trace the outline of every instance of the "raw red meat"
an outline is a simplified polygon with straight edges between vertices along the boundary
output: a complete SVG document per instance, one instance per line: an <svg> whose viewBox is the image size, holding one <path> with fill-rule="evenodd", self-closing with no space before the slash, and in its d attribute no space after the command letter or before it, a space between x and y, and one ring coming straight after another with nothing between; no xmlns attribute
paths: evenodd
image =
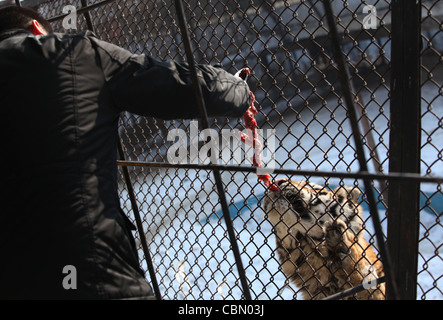
<svg viewBox="0 0 443 320"><path fill-rule="evenodd" d="M257 123L255 119L255 116L258 112L254 105L255 97L251 91L251 102L249 107L243 117L244 118L245 126L248 130L247 129L247 134L240 132L241 140L254 148L254 154L252 158L253 166L260 168L262 167L262 147L261 143L258 138L257 133ZM257 174L259 180L263 182L266 187L273 191L277 190L279 188L274 184L272 182L270 174L259 175ZM249 68L243 68L237 75L245 81L250 74Z"/></svg>

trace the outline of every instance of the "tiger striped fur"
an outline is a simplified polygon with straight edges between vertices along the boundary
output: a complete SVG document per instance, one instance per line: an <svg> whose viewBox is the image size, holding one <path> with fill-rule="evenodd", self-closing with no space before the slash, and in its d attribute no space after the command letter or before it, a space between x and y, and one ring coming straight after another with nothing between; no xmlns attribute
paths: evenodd
<svg viewBox="0 0 443 320"><path fill-rule="evenodd" d="M322 186L304 181L300 182L285 180L278 181L279 190L270 191L266 194L263 202L264 208L268 218L273 225L276 239L276 249L282 269L286 275L300 290L304 299L321 299L379 277L383 276L383 268L374 250L364 238L363 233L362 209L358 202L360 191L357 187L347 187L343 186L331 191ZM371 299L380 300L384 299L385 285L381 284L359 292L350 298L357 299Z"/></svg>

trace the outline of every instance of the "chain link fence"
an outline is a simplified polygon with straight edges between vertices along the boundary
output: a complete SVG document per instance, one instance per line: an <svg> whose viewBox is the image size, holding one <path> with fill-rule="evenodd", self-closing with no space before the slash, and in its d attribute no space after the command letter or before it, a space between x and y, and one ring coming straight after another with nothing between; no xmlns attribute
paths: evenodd
<svg viewBox="0 0 443 320"><path fill-rule="evenodd" d="M442 24L443 4L438 1L424 1L422 5L422 34L423 50L421 54L422 62L421 69L422 75L421 90L422 94L421 105L422 136L421 153L421 173L427 175L437 175L441 176L443 155L441 143L442 139L443 93L443 48L442 44L443 34ZM443 211L442 200L442 187L440 183L436 185L422 185L421 192L420 215L421 219L420 224L418 282L417 298L421 299L434 298L442 299L443 295L442 283L443 279L443 272L436 271L441 269L443 259L441 234L443 226L440 219Z"/></svg>
<svg viewBox="0 0 443 320"><path fill-rule="evenodd" d="M346 185L364 189L363 183L351 174L359 173L359 165L338 68L334 55L322 1L308 0L259 0L201 1L184 1L196 62L221 66L233 73L245 66L253 70L248 83L258 102L259 112L256 117L260 129L268 133L264 151L274 155L275 168L294 170L292 174L276 174L272 177L311 181L330 189ZM126 113L121 116L120 134L125 160L139 164L127 167L157 283L163 299L239 299L244 295L220 205L220 200L211 170L203 166L172 166L168 161L168 151L175 142L168 138L168 134L179 128L189 137L195 121L179 120L165 121ZM391 46L391 1L352 1L332 0L331 4L336 16L337 27L355 94L354 98L368 167L373 174L389 173L390 139L403 139L390 136L390 108ZM77 32L88 29L88 19L98 37L139 54L144 53L158 58L186 61L173 1L159 0L97 1L57 1L27 1L48 18L52 18L54 29L60 32ZM221 176L249 289L253 299L301 299L301 288L294 285L283 272L277 253L273 226L265 214L262 204L265 189L253 172L229 170L222 170ZM421 103L421 176L443 177L443 32L442 28L443 2L434 0L422 0ZM442 258L443 230L440 218L443 211L443 196L441 184L418 179L420 186L420 207L416 215L420 217L416 299L443 299ZM383 231L387 235L388 181L378 178L373 183ZM358 200L363 209L363 226L366 240L378 252L373 223L369 213L368 200L364 193ZM244 128L242 119L210 118L210 127L220 133ZM134 219L130 195L122 173L120 187L122 208ZM142 248L143 239L136 235L142 267L148 272L147 258ZM73 5L78 13L88 12L88 16L78 14L75 20L67 20L66 5ZM76 29L66 30L65 22L76 23ZM205 141L201 138L196 143L200 149ZM238 165L231 157L226 165ZM240 164L252 165L246 161Z"/></svg>

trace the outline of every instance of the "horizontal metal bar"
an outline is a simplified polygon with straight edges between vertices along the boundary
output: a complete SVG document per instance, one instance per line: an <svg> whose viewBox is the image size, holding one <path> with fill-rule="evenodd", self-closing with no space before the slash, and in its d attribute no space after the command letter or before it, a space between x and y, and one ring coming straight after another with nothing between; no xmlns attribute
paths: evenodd
<svg viewBox="0 0 443 320"><path fill-rule="evenodd" d="M336 294L334 294L323 299L321 300L335 300L342 299L346 297L350 296L364 290L367 290L367 288L375 284L378 285L382 283L386 282L386 280L385 276L378 278L370 282L366 282L359 285L343 291Z"/></svg>
<svg viewBox="0 0 443 320"><path fill-rule="evenodd" d="M49 2L49 0L25 0L20 2L23 7L36 7L44 3Z"/></svg>
<svg viewBox="0 0 443 320"><path fill-rule="evenodd" d="M317 171L306 170L286 169L282 168L272 170L271 174L303 175L307 176L328 177L358 179L391 180L418 181L422 183L443 183L443 177L422 176L418 174L408 173L390 173L388 174L372 173L360 171L355 173L345 172ZM215 170L239 172L256 173L257 168L251 167L229 165L199 164L176 164L161 162L122 161L117 161L117 164L121 166L135 166L144 167L167 168L187 169L206 170Z"/></svg>

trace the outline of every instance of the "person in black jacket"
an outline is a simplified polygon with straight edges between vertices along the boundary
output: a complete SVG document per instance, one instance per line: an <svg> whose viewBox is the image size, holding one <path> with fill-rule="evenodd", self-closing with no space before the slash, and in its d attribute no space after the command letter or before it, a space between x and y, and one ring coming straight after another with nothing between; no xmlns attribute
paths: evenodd
<svg viewBox="0 0 443 320"><path fill-rule="evenodd" d="M164 119L199 117L187 64L171 61L161 61L146 55L136 55L116 46L98 39L90 31L74 35L51 33L51 25L33 10L15 7L0 8L0 82L1 156L0 231L0 298L111 299L152 298L152 291L140 267L129 220L120 208L117 184L117 147L119 114L124 111ZM237 117L243 115L250 103L250 90L245 82L221 69L199 64L198 72L209 116L228 116Z"/></svg>

